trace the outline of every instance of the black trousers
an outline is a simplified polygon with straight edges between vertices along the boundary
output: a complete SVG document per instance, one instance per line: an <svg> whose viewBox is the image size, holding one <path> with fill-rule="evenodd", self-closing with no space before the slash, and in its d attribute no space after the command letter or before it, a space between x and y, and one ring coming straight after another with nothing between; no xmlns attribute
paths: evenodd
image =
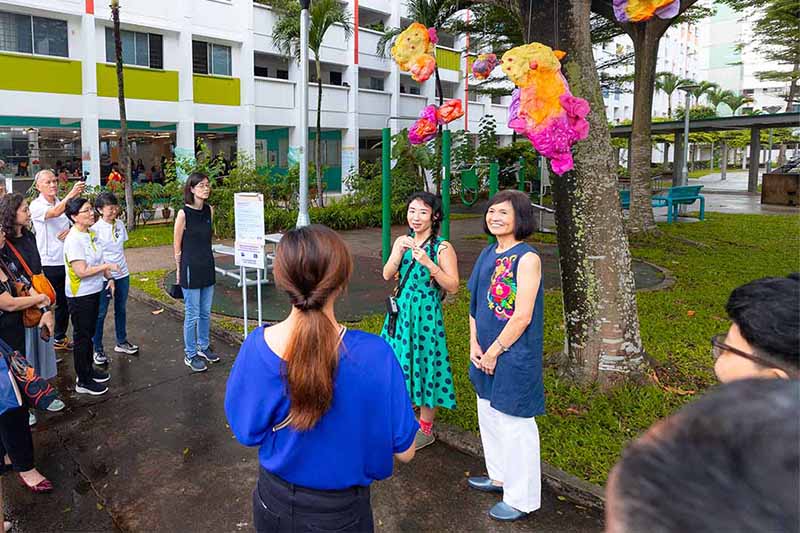
<svg viewBox="0 0 800 533"><path fill-rule="evenodd" d="M52 335L56 341L65 338L70 318L65 290L66 277L64 265L61 266L42 266L43 272L53 287L56 294L56 306L54 311L55 317L55 330Z"/></svg>
<svg viewBox="0 0 800 533"><path fill-rule="evenodd" d="M374 529L369 487L356 487L340 490L315 490L292 484L269 472L262 467L254 494L254 524L257 532L278 532L283 533L312 531L333 532L371 533Z"/></svg>
<svg viewBox="0 0 800 533"><path fill-rule="evenodd" d="M75 370L79 383L86 384L91 380L93 368L92 364L93 346L92 338L94 334L99 312L100 292L92 294L75 298L67 298L73 329L73 354Z"/></svg>
<svg viewBox="0 0 800 533"><path fill-rule="evenodd" d="M24 405L18 408L6 410L0 417L0 463L3 471L8 468L3 464L2 459L4 455L8 454L11 460L13 471L24 472L34 468L34 460L33 443L29 423L29 412L27 406Z"/></svg>

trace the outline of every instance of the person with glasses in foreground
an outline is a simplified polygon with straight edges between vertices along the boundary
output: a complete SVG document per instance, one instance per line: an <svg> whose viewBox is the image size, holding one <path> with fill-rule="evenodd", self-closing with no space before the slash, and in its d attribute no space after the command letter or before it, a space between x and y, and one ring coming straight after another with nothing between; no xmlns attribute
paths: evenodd
<svg viewBox="0 0 800 533"><path fill-rule="evenodd" d="M711 341L715 361L714 368L717 377L723 383L749 378L772 378L795 379L800 378L800 273L794 273L785 278L762 278L736 288L729 297L726 308L732 323L727 333L714 336Z"/></svg>

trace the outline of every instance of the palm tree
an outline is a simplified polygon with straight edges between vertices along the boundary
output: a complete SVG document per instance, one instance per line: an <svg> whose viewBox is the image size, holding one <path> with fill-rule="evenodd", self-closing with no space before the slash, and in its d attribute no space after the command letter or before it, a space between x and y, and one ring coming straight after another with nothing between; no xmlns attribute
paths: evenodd
<svg viewBox="0 0 800 533"><path fill-rule="evenodd" d="M718 84L712 82L704 81L694 82L696 88L691 91L692 95L695 97L695 101L696 105L700 105L700 98L704 95L719 88Z"/></svg>
<svg viewBox="0 0 800 533"><path fill-rule="evenodd" d="M668 117L672 119L672 96L674 92L684 86L691 84L692 81L681 77L671 72L662 72L657 75L655 84L656 89L660 90L666 94L668 98Z"/></svg>
<svg viewBox="0 0 800 533"><path fill-rule="evenodd" d="M708 102L714 107L715 111L721 103L726 103L727 99L735 95L731 90L725 90L718 88L714 88L707 93Z"/></svg>
<svg viewBox="0 0 800 533"><path fill-rule="evenodd" d="M118 89L118 101L120 120L120 164L125 181L126 225L128 230L132 230L135 224L134 205L131 176L130 161L128 150L128 135L126 109L124 90L124 82L119 9L120 11L119 0L111 0L110 8L112 13L113 27L113 32L115 43L115 58Z"/></svg>
<svg viewBox="0 0 800 533"><path fill-rule="evenodd" d="M338 24L342 26L345 33L345 38L349 39L353 31L349 14L344 6L336 0L316 0L310 4L309 12L310 18L309 28L308 45L313 54L315 62L317 85L317 105L315 147L315 166L317 186L317 203L320 208L324 205L320 146L321 142L322 82L320 52L325 34L333 25ZM294 55L299 62L300 54L300 10L298 2L286 0L273 0L270 5L279 12L279 17L274 27L272 36L275 46L285 55ZM308 65L301 65L300 68L308 68ZM355 87L350 90L359 90ZM302 133L307 136L307 131Z"/></svg>
<svg viewBox="0 0 800 533"><path fill-rule="evenodd" d="M731 95L724 101L731 109L733 114L735 115L737 110L746 104L754 101L749 97L741 95Z"/></svg>

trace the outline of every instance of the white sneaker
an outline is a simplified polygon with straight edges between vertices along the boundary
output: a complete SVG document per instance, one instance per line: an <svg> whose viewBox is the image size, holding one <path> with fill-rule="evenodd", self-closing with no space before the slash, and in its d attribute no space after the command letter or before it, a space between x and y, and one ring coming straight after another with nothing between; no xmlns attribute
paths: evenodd
<svg viewBox="0 0 800 533"><path fill-rule="evenodd" d="M64 409L65 405L63 401L57 398L50 403L51 404L47 407L47 411L52 412L58 412Z"/></svg>

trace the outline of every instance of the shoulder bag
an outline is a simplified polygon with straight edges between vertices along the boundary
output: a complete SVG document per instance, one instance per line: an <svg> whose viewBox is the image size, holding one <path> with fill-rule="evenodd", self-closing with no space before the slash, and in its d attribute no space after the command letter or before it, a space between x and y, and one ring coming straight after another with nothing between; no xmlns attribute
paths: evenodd
<svg viewBox="0 0 800 533"><path fill-rule="evenodd" d="M394 337L396 332L396 324L399 313L399 307L397 301L408 279L416 261L413 258L405 274L393 291L392 295L387 298L387 314L388 318L387 327L387 332L389 336ZM425 247L431 237L429 237L422 243L421 247Z"/></svg>
<svg viewBox="0 0 800 533"><path fill-rule="evenodd" d="M0 260L0 266L8 277L10 282L14 285L14 289L17 297L27 297L31 296L30 292L31 286L27 279L21 276L18 278L14 276L4 261ZM22 310L23 324L25 328L38 326L43 313L37 306L32 306Z"/></svg>
<svg viewBox="0 0 800 533"><path fill-rule="evenodd" d="M37 274L33 274L29 267L16 248L7 239L6 244L14 254L22 266L31 282L31 284L37 293L46 295L50 299L51 305L56 305L56 295L52 285L43 273Z"/></svg>

